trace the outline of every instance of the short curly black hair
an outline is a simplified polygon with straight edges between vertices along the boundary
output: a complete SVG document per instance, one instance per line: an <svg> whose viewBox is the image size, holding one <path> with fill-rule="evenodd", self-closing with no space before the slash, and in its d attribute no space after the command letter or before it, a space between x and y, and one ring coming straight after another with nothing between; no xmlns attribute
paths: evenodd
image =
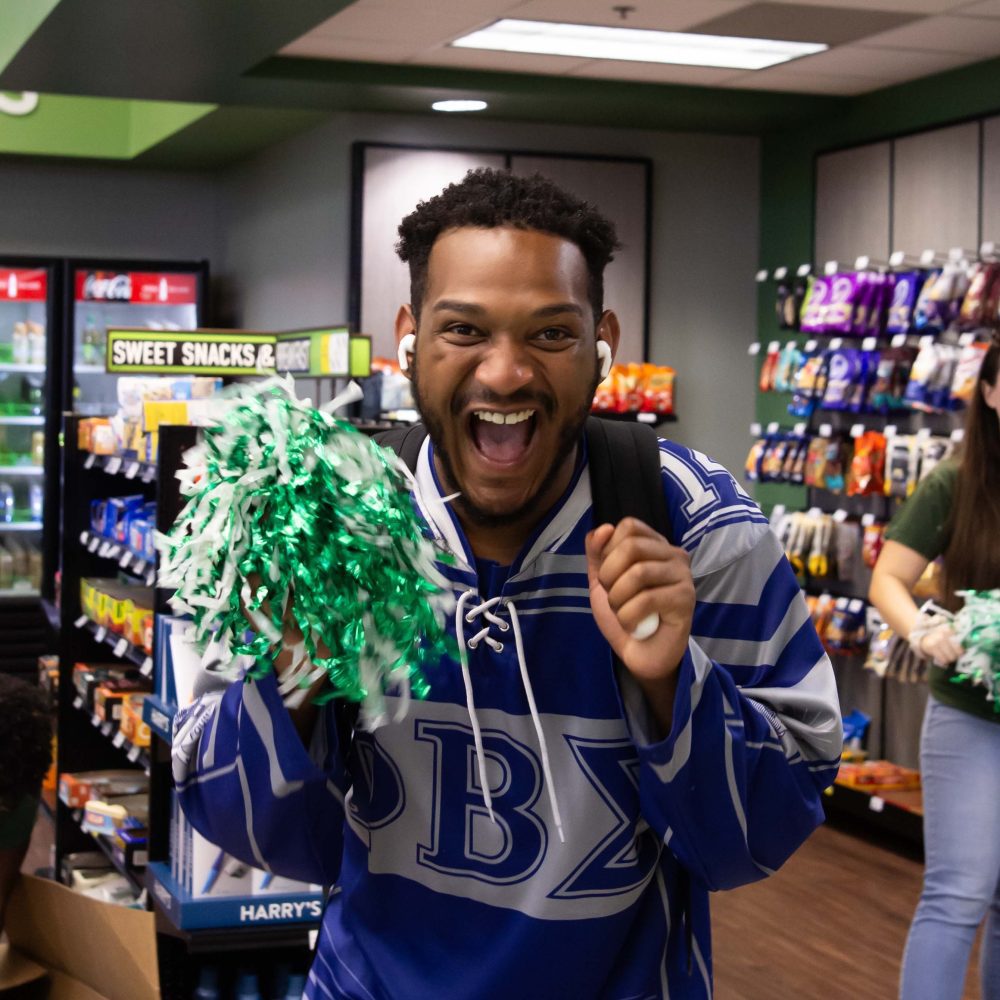
<svg viewBox="0 0 1000 1000"><path fill-rule="evenodd" d="M588 293L596 325L603 312L603 271L620 245L613 223L590 204L570 194L542 175L518 176L506 170L480 168L469 171L462 181L448 186L439 195L418 204L417 208L400 223L395 251L410 266L411 306L418 321L426 286L428 261L434 243L443 232L462 227L491 229L507 226L544 232L566 239L579 247L586 261L589 276Z"/></svg>
<svg viewBox="0 0 1000 1000"><path fill-rule="evenodd" d="M50 765L52 728L47 699L40 689L13 675L0 673L0 717L3 721L0 733L0 812L8 811L16 807L25 795L37 796L44 776Z"/></svg>

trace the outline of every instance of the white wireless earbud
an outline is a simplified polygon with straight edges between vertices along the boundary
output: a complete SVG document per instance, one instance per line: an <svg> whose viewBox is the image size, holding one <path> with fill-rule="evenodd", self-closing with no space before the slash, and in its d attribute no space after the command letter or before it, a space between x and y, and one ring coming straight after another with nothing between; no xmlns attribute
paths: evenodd
<svg viewBox="0 0 1000 1000"><path fill-rule="evenodd" d="M596 347L597 355L600 362L600 376L602 380L608 377L612 363L612 351L610 346L605 340L598 340Z"/></svg>
<svg viewBox="0 0 1000 1000"><path fill-rule="evenodd" d="M403 336L398 343L397 354L398 361L401 371L405 372L409 370L410 364L409 355L414 352L416 340L415 334L410 333Z"/></svg>

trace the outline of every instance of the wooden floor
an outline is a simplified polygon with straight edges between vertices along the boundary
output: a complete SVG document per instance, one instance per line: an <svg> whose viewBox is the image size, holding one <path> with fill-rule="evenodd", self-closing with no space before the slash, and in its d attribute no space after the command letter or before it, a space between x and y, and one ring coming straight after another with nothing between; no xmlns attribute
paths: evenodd
<svg viewBox="0 0 1000 1000"><path fill-rule="evenodd" d="M734 891L715 894L712 899L716 1000L893 1000L897 996L899 969L909 924L920 893L923 866L919 860L883 846L857 829L828 826L820 828L773 878ZM976 950L967 979L964 1000L980 1000Z"/></svg>
<svg viewBox="0 0 1000 1000"><path fill-rule="evenodd" d="M775 877L738 890L715 894L712 899L716 1000L893 1000L897 996L899 965L910 920L920 892L922 868L920 860L880 843L865 831L828 825L819 829ZM51 822L41 813L23 870L32 871L50 864ZM963 1000L980 1000L975 952Z"/></svg>

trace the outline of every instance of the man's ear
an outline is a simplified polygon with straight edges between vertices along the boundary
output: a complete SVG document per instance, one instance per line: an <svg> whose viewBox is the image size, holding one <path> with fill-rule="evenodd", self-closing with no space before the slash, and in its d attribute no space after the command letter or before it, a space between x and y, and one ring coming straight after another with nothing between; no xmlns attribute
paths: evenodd
<svg viewBox="0 0 1000 1000"><path fill-rule="evenodd" d="M395 323L395 334L397 345L397 358L401 370L407 378L411 377L409 371L416 345L416 323L410 305L402 305L398 311Z"/></svg>

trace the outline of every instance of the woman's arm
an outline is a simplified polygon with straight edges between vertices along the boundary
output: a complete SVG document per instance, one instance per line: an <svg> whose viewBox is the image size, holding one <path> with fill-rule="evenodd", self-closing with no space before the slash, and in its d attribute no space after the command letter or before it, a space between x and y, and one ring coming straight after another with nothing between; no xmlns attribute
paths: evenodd
<svg viewBox="0 0 1000 1000"><path fill-rule="evenodd" d="M930 562L925 556L898 542L887 540L884 545L873 572L868 598L882 615L887 624L902 638L909 639L911 631L920 616L920 611L912 596L912 590ZM950 626L945 623L920 638L918 651L941 665L951 663L961 655L962 650Z"/></svg>

